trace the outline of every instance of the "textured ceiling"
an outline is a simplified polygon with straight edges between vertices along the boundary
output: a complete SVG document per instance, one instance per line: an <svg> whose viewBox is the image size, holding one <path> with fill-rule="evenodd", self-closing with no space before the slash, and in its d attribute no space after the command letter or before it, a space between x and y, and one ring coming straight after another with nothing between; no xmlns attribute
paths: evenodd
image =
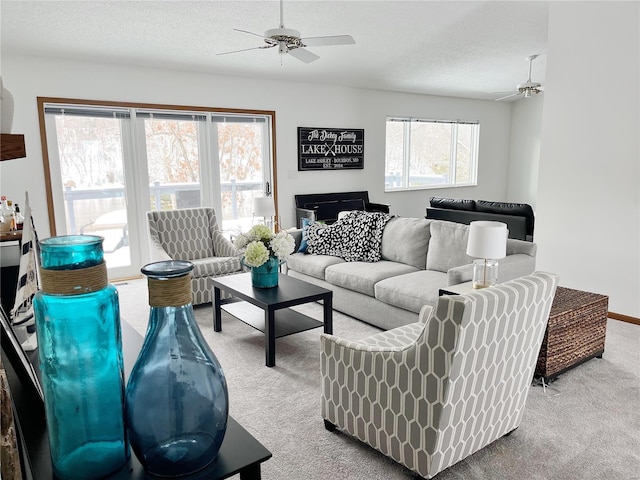
<svg viewBox="0 0 640 480"><path fill-rule="evenodd" d="M257 1L21 1L1 0L1 54L24 54L92 61L139 65L264 78L281 79L398 91L494 100L502 95L491 92L511 90L528 78L527 56L546 52L548 1L312 1L284 0L284 25L301 32L302 37L349 34L355 38L356 45L312 47L307 48L322 58L307 65L288 55L281 58L276 49L256 50L221 56L217 53L263 45L261 37L234 31L234 27L260 34L279 25L279 1ZM534 61L532 79L544 83L545 55Z"/></svg>

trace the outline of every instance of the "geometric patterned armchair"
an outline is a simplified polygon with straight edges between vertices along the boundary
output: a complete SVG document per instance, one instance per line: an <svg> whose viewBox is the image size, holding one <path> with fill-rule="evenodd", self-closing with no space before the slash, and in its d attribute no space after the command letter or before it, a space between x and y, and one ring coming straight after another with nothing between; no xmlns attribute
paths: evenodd
<svg viewBox="0 0 640 480"><path fill-rule="evenodd" d="M339 429L366 443L425 478L429 478L516 429L520 424L558 280L555 274L537 273L464 295L440 296L434 308L423 307L418 322L377 334L360 341L349 341L325 334L321 337L322 413L327 430Z"/></svg>
<svg viewBox="0 0 640 480"><path fill-rule="evenodd" d="M147 212L150 236L152 261L171 260L187 260L193 263L192 280L193 305L213 302L213 295L210 278L225 275L240 273L242 269L236 247L220 232L217 222L215 212L212 208L191 208L166 211L151 211Z"/></svg>

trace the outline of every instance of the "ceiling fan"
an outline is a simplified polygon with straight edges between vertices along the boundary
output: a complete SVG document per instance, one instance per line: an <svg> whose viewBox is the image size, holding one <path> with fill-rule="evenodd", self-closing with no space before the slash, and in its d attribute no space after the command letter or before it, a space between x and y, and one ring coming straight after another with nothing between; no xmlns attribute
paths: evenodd
<svg viewBox="0 0 640 480"><path fill-rule="evenodd" d="M220 53L216 55L223 55L251 50L272 48L278 46L280 54L289 54L301 61L305 63L310 63L320 58L319 56L304 48L308 46L320 46L343 45L355 44L355 40L349 35L342 35L301 38L299 31L292 29L285 28L283 18L283 0L280 0L280 24L279 28L271 29L267 30L263 35L239 29L233 29L237 31L261 37L267 45Z"/></svg>
<svg viewBox="0 0 640 480"><path fill-rule="evenodd" d="M533 60L541 55L537 54L536 55L532 55L526 58L529 62L529 75L527 81L524 83L517 85L516 90L506 96L497 99L494 101L499 101L507 99L515 96L524 94L525 98L531 97L533 94L537 94L541 92L544 88L540 83L532 82L531 78L532 64ZM504 93L502 92L494 92L497 93Z"/></svg>

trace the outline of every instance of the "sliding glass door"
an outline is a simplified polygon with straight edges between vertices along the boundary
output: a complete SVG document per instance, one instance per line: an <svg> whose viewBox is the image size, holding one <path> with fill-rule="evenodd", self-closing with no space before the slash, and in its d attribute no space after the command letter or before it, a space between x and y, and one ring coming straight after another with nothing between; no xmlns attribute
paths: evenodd
<svg viewBox="0 0 640 480"><path fill-rule="evenodd" d="M51 229L54 234L96 234L104 237L105 258L111 279L137 276L141 266L150 261L146 211L211 206L215 208L221 228L230 232L247 228L252 222L253 197L271 193L273 164L272 112L223 112L201 109L189 110L140 107L121 105L109 106L38 100L45 126L48 163L48 192L55 222Z"/></svg>

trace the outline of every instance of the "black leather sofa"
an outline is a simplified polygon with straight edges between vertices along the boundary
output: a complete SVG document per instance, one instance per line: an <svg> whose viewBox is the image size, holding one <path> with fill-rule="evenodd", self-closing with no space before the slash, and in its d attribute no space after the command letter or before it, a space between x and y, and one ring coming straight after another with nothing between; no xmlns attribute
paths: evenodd
<svg viewBox="0 0 640 480"><path fill-rule="evenodd" d="M464 199L459 199L439 197L430 197L430 206L426 208L426 214L425 218L443 220L467 224L477 220L498 221L506 224L509 231L509 238L524 240L533 242L533 238L535 218L532 207L527 204Z"/></svg>
<svg viewBox="0 0 640 480"><path fill-rule="evenodd" d="M361 210L372 212L378 212L389 213L390 206L386 204L375 203L369 202L368 191L358 191L356 192L345 192L313 194L300 194L294 195L296 208L296 218L297 228L302 228L302 219L305 218L316 221L323 221L328 224L335 222L340 211Z"/></svg>

